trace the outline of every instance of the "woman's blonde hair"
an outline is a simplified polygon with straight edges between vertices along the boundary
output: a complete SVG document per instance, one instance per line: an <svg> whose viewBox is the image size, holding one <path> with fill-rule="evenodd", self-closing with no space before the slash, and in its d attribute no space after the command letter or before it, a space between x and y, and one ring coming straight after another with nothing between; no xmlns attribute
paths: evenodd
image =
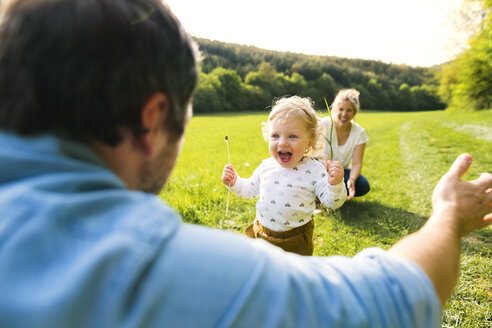
<svg viewBox="0 0 492 328"><path fill-rule="evenodd" d="M310 135L310 147L305 156L314 157L320 155L323 145L323 139L322 135L323 129L320 123L320 121L313 107L313 103L311 99L297 96L292 96L290 97L284 97L274 100L267 122L262 122L262 128L264 139L268 142L270 131L268 123L269 123L275 120L281 120L286 121L290 118L299 119L305 123Z"/></svg>
<svg viewBox="0 0 492 328"><path fill-rule="evenodd" d="M345 100L349 101L352 104L354 112L354 117L360 109L359 94L361 93L355 89L344 89L339 91L333 102L331 106L332 110L336 110L338 103Z"/></svg>

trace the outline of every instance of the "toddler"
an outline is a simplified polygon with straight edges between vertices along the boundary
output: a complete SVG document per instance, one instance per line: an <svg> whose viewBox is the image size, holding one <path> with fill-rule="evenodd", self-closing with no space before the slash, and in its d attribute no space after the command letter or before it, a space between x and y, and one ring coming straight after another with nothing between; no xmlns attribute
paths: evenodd
<svg viewBox="0 0 492 328"><path fill-rule="evenodd" d="M328 161L324 162L313 157L321 151L323 143L321 125L309 99L293 96L275 101L267 122L262 124L264 138L269 141L269 150L271 157L264 160L249 179L239 177L232 165L226 165L221 179L236 195L246 198L259 198L256 204L256 218L252 224L245 229L246 235L252 238L261 238L287 251L305 255L313 255L313 237L315 201L316 196L326 207L337 209L344 203L347 194L343 181L344 171L340 163Z"/></svg>

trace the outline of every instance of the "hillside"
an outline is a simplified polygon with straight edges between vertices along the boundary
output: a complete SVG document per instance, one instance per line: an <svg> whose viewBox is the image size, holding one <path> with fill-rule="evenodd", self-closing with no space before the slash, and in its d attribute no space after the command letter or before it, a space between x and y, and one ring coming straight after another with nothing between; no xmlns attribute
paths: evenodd
<svg viewBox="0 0 492 328"><path fill-rule="evenodd" d="M325 96L330 102L340 88L355 88L360 91L362 108L371 109L406 111L443 109L445 105L438 99L437 92L439 85L436 77L439 67L414 67L384 63L380 61L344 58L329 56L316 56L262 49L255 47L196 38L203 55L201 84L198 90L195 108L199 112L263 109L271 103L272 98L290 94L298 94L311 97L319 106ZM253 103L247 99L251 96L257 98ZM244 106L237 108L239 99ZM229 91L219 90L230 87ZM232 93L234 98L230 99Z"/></svg>

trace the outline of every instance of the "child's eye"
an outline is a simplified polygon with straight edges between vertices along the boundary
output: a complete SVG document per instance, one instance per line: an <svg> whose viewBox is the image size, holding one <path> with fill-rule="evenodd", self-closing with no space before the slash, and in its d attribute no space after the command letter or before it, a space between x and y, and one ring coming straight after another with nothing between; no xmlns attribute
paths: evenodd
<svg viewBox="0 0 492 328"><path fill-rule="evenodd" d="M279 137L278 134L273 134L272 133L271 138L278 138Z"/></svg>
<svg viewBox="0 0 492 328"><path fill-rule="evenodd" d="M289 135L289 138L297 138L297 136L295 135Z"/></svg>

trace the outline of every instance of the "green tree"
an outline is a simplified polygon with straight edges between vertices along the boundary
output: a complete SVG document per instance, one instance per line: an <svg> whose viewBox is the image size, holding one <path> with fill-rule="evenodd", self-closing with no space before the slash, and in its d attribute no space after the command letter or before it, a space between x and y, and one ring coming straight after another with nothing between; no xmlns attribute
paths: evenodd
<svg viewBox="0 0 492 328"><path fill-rule="evenodd" d="M304 77L300 74L296 72L294 72L290 77L286 76L278 76L277 78L281 79L284 85L285 94L294 95L304 95L307 87L307 83Z"/></svg>
<svg viewBox="0 0 492 328"><path fill-rule="evenodd" d="M242 97L242 81L240 77L235 70L218 67L213 70L209 75L219 80L220 82L220 89L217 90L218 94L221 99L224 112L225 111L231 111L244 110L243 104L239 101Z"/></svg>
<svg viewBox="0 0 492 328"><path fill-rule="evenodd" d="M296 72L302 75L308 81L317 79L321 76L323 72L321 71L320 66L318 60L314 60L311 58L307 59L309 60L298 61L294 63L291 67L292 72Z"/></svg>
<svg viewBox="0 0 492 328"><path fill-rule="evenodd" d="M408 84L404 83L399 88L399 98L398 96L399 104L399 110L408 111L414 110L416 106L415 105L415 100L410 88Z"/></svg>
<svg viewBox="0 0 492 328"><path fill-rule="evenodd" d="M319 108L325 109L326 106L324 102L325 97L329 103L332 102L336 94L337 88L334 79L328 73L323 73L320 77L315 80L308 83L308 89L305 94L310 97L315 103Z"/></svg>
<svg viewBox="0 0 492 328"><path fill-rule="evenodd" d="M437 87L432 85L424 84L420 86L414 86L410 88L412 94L415 102L415 110L431 110L436 108L440 109L445 107L445 105L438 101L437 92Z"/></svg>
<svg viewBox="0 0 492 328"><path fill-rule="evenodd" d="M198 86L193 98L193 110L198 113L203 112L214 112L223 111L224 108L221 97L219 95L219 91L221 88L221 84L217 76L210 75L202 72L201 71Z"/></svg>
<svg viewBox="0 0 492 328"><path fill-rule="evenodd" d="M263 110L271 104L272 100L269 93L260 87L254 85L244 84L244 87L241 102L245 110Z"/></svg>
<svg viewBox="0 0 492 328"><path fill-rule="evenodd" d="M283 77L278 75L277 71L269 63L265 62L259 66L258 72L251 72L246 75L245 79L245 83L250 85L257 86L263 89L263 90L270 99L270 100L274 97L285 95L285 91L283 83Z"/></svg>
<svg viewBox="0 0 492 328"><path fill-rule="evenodd" d="M387 99L387 93L382 89L382 84L378 82L376 78L371 78L366 85L366 90L367 94L365 95L361 92L361 107L369 109L390 109L391 107Z"/></svg>
<svg viewBox="0 0 492 328"><path fill-rule="evenodd" d="M492 108L492 4L492 0L469 0L472 1L478 1L482 3L484 10L480 30L469 40L469 48L463 52L451 63L445 67L441 76L441 86L439 93L444 101L448 101L448 108L451 110L479 110Z"/></svg>

